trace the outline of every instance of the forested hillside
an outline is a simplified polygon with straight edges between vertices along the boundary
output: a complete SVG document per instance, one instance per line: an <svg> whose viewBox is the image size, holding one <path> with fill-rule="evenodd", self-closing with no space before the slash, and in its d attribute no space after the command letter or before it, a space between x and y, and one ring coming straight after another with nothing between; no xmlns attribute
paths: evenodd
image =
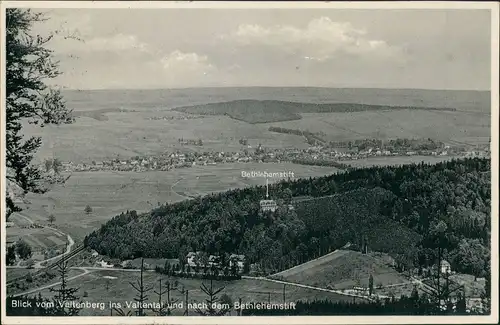
<svg viewBox="0 0 500 325"><path fill-rule="evenodd" d="M450 108L434 108L428 107L406 106L375 105L351 103L332 103L324 104L293 102L274 100L247 100L237 100L226 102L213 103L198 105L179 107L174 110L186 113L205 115L227 115L234 119L241 120L250 123L264 123L302 119L300 113L321 113L344 112L355 112L379 110L398 110L402 109L423 110L440 110L453 111L456 109Z"/></svg>
<svg viewBox="0 0 500 325"><path fill-rule="evenodd" d="M384 251L396 257L406 267L423 267L434 263L436 245L446 248L446 257L452 264L453 269L481 276L489 262L490 223L490 160L476 158L450 161L432 165L426 164L355 169L324 177L286 181L272 185L270 190L281 205L275 213L260 213L259 204L265 193L263 186L234 190L162 206L146 214L137 215L134 210L115 217L85 239L85 244L101 253L120 258L149 257L184 258L188 251L202 250L211 253L244 253L251 263L258 263L266 273L284 269L308 260L351 242L360 249ZM317 199L296 203L296 210L288 210L287 203L295 196L309 196Z"/></svg>

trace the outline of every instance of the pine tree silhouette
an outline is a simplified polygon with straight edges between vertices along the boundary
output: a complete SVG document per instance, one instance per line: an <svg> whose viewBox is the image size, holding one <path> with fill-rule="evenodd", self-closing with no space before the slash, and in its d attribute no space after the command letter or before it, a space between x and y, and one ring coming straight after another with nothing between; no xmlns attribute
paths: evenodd
<svg viewBox="0 0 500 325"><path fill-rule="evenodd" d="M171 292L174 290L178 290L182 292L179 288L177 283L170 283L170 281L167 281L165 290L163 290L162 283L162 279L159 279L159 291L154 291L158 296L158 302L160 306L159 308L152 308L152 311L158 316L166 316L171 315L173 309L175 309L174 304L180 300L178 299L171 298ZM166 301L161 300L166 293L167 296Z"/></svg>
<svg viewBox="0 0 500 325"><path fill-rule="evenodd" d="M207 287L204 282L200 288L208 297L205 301L207 307L205 311L197 307L196 310L197 313L203 316L222 316L226 314L230 311L230 308L223 308L219 309L215 308L214 304L220 303L220 299L216 296L225 289L225 287L221 287L215 290L213 286L213 281L211 278L210 283L210 287Z"/></svg>
<svg viewBox="0 0 500 325"><path fill-rule="evenodd" d="M148 296L145 294L154 288L150 287L146 287L144 284L143 274L144 272L144 258L141 259L140 279L138 281L137 279L137 284L130 282L131 286L135 289L137 293L136 297L134 297L134 302L135 300L138 304L138 308L136 310L136 316L146 316L144 309L144 305L148 299Z"/></svg>
<svg viewBox="0 0 500 325"><path fill-rule="evenodd" d="M81 308L72 305L80 302L76 294L79 288L75 288L69 287L67 283L68 263L64 254L60 261L57 265L57 269L60 277L60 286L57 288L52 288L48 289L52 292L56 292L53 298L54 306L54 315L61 316L74 316L79 314Z"/></svg>

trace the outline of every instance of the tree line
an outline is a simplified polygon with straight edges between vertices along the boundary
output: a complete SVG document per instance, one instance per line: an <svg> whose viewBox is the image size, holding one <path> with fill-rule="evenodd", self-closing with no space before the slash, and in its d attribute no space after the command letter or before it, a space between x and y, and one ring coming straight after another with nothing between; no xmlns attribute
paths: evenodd
<svg viewBox="0 0 500 325"><path fill-rule="evenodd" d="M305 301L297 301L295 309L282 310L278 309L244 309L242 315L245 316L331 316L344 315L348 316L397 315L403 316L406 315L471 315L466 310L466 305L465 301L462 297L455 305L459 308L442 310L425 297L421 298L417 295L408 297L404 296L398 299L394 298L388 298L384 300L373 302L356 302L323 300Z"/></svg>

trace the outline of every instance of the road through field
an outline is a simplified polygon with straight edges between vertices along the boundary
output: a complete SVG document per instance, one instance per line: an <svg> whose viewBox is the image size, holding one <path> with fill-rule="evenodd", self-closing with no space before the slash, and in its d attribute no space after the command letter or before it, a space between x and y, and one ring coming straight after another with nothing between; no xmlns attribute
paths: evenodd
<svg viewBox="0 0 500 325"><path fill-rule="evenodd" d="M57 282L52 284L43 286L42 287L38 287L34 289L20 293L12 295L14 297L24 296L30 294L46 289L53 287L57 285L61 284L61 282ZM84 268L74 268L76 269L80 269L83 271L82 273L72 277L67 278L66 281L68 281L76 279L90 273L90 271L89 271Z"/></svg>
<svg viewBox="0 0 500 325"><path fill-rule="evenodd" d="M67 277L66 281L74 280L83 276L91 273L95 271L108 271L131 272L140 272L140 269L119 269L115 268L95 267L71 267L68 269L74 269L83 271L82 273L68 278ZM17 297L27 295L53 287L58 285L62 282L57 282L47 285L46 285L13 295L13 297ZM154 270L149 270L145 272L154 272ZM18 267L20 268L24 268L26 267Z"/></svg>

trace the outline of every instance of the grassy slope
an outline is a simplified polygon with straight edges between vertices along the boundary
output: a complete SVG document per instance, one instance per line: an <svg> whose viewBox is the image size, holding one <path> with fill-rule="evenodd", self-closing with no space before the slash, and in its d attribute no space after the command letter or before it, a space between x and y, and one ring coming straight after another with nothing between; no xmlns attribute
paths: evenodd
<svg viewBox="0 0 500 325"><path fill-rule="evenodd" d="M487 143L490 132L491 123L489 115L477 114L472 114L468 112L456 111L419 110L403 109L399 110L380 110L346 113L303 113L300 120L272 123L272 126L326 133L324 138L329 141L334 141L371 138L389 139L398 138L425 138L429 137L444 142L451 140L470 143Z"/></svg>
<svg viewBox="0 0 500 325"><path fill-rule="evenodd" d="M328 258L314 260L303 264L298 268L280 273L280 275L284 280L313 286L323 287L332 286L337 289L351 288L358 285L367 286L370 274L373 274L375 286L393 284L406 282L406 279L380 259L369 254L365 255L358 252L347 250L340 250L333 254L329 255ZM356 283L359 279L359 284Z"/></svg>

